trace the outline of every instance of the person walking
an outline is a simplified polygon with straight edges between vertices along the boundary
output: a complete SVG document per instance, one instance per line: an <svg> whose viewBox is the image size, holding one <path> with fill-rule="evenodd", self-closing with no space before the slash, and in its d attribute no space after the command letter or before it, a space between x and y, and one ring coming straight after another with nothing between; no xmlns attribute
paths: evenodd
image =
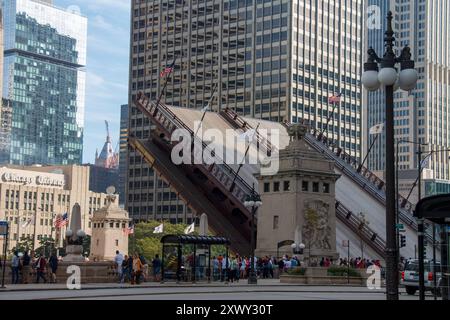
<svg viewBox="0 0 450 320"><path fill-rule="evenodd" d="M240 277L238 278L242 279L245 279L245 274L247 262L245 257L243 257L240 263Z"/></svg>
<svg viewBox="0 0 450 320"><path fill-rule="evenodd" d="M57 277L56 275L58 267L58 259L56 253L54 251L49 259L49 265L51 269L51 274L52 282L55 283L57 282Z"/></svg>
<svg viewBox="0 0 450 320"><path fill-rule="evenodd" d="M138 254L135 253L133 257L132 264L133 273L132 276L132 284L140 284L140 278L142 274L142 271L143 265L138 255Z"/></svg>
<svg viewBox="0 0 450 320"><path fill-rule="evenodd" d="M114 259L115 265L117 271L118 277L118 282L121 283L123 277L123 273L122 264L124 260L124 258L122 254L117 250L116 253L116 255Z"/></svg>
<svg viewBox="0 0 450 320"><path fill-rule="evenodd" d="M42 278L45 284L46 282L47 284L47 280L45 276L45 270L47 263L45 257L42 256L42 255L37 259L36 264L36 283L39 283L40 278Z"/></svg>
<svg viewBox="0 0 450 320"><path fill-rule="evenodd" d="M129 256L125 255L121 265L121 277L119 280L120 283L123 283L129 281L128 270L128 257Z"/></svg>
<svg viewBox="0 0 450 320"><path fill-rule="evenodd" d="M147 282L149 277L148 274L149 266L146 258L141 254L139 254L139 259L141 260L142 266L142 277L141 277L143 282Z"/></svg>
<svg viewBox="0 0 450 320"><path fill-rule="evenodd" d="M127 261L127 265L128 277L130 281L130 283L133 282L133 256L130 254Z"/></svg>
<svg viewBox="0 0 450 320"><path fill-rule="evenodd" d="M25 250L25 252L22 258L22 283L24 284L28 284L29 282L29 278L31 270L31 258L29 254L28 255L28 250Z"/></svg>
<svg viewBox="0 0 450 320"><path fill-rule="evenodd" d="M160 281L161 263L161 261L158 254L156 254L154 259L152 260L152 264L153 280L156 282Z"/></svg>
<svg viewBox="0 0 450 320"><path fill-rule="evenodd" d="M219 261L214 255L213 260L213 281L217 281L218 280L219 266Z"/></svg>
<svg viewBox="0 0 450 320"><path fill-rule="evenodd" d="M20 263L20 259L18 255L18 251L14 251L11 262L12 274L12 284L18 284L19 280L19 273Z"/></svg>

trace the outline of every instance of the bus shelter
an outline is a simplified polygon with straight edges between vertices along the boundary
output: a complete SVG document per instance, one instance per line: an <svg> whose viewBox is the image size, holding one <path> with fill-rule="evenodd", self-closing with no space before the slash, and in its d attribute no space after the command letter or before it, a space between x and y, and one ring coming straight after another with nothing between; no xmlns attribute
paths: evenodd
<svg viewBox="0 0 450 320"><path fill-rule="evenodd" d="M436 258L436 243L435 226L433 226L433 262L432 266L433 282L433 291L435 296L438 291L444 300L450 300L450 194L446 194L428 197L420 200L417 204L413 215L419 220L419 226L423 231L425 219L439 226L440 240L440 250L441 260L439 264ZM419 288L421 299L425 300L425 278L424 261L425 257L424 242L424 232L419 229L419 257Z"/></svg>
<svg viewBox="0 0 450 320"><path fill-rule="evenodd" d="M190 281L194 282L204 280L211 282L211 277L214 276L211 271L211 246L221 246L224 256L227 270L228 264L229 247L230 243L229 239L223 237L205 236L181 235L166 235L161 238L162 247L161 268L161 282L163 283L168 280L176 280L176 282L186 281ZM228 276L226 273L225 280L228 281Z"/></svg>

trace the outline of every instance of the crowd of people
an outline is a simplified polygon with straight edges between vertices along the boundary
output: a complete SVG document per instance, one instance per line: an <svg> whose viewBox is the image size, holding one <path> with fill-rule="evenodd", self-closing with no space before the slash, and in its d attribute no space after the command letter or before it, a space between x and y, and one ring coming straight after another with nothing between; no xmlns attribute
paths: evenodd
<svg viewBox="0 0 450 320"><path fill-rule="evenodd" d="M18 251L14 251L11 260L11 273L12 277L11 282L13 284L27 284L33 282L31 276L35 273L36 277L34 283L39 283L41 279L45 283L49 282L56 283L56 275L58 267L58 258L55 250L48 259L43 255L36 254L35 252L26 250L22 255Z"/></svg>
<svg viewBox="0 0 450 320"><path fill-rule="evenodd" d="M158 254L154 258L151 263L152 277L150 277L149 272L150 267L146 258L142 254L136 253L132 255L123 255L118 251L116 251L116 255L114 261L118 276L118 282L121 283L140 284L141 282L156 281L160 281L161 265L161 261Z"/></svg>
<svg viewBox="0 0 450 320"><path fill-rule="evenodd" d="M348 266L348 264L351 268L364 269L365 269L373 265L380 267L378 268L382 268L382 266L380 260L373 260L365 258L358 257L356 258L351 258L348 262L347 258L342 259L341 257L339 260L339 266Z"/></svg>
<svg viewBox="0 0 450 320"><path fill-rule="evenodd" d="M57 283L57 275L58 263L61 259L54 251L48 259L44 256L27 251L23 255L15 251L11 257L12 284L27 284L32 282L31 276L35 274L35 283L43 282ZM117 250L114 263L118 278L118 283L138 284L150 281L161 281L162 262L157 253L149 264L147 260L142 254L123 255ZM210 263L212 274L211 281L225 281L238 282L242 279L248 279L251 273L251 257L237 255L227 257L223 255L213 256ZM285 255L279 259L267 256L254 258L254 270L256 277L264 279L273 278L292 269L304 266L297 256ZM315 266L327 268L333 266L349 266L356 269L364 269L374 265L382 268L380 261L361 257L348 259L343 257L336 261L324 256ZM194 258L192 254L182 257L182 263L181 270L191 274L194 266ZM201 280L207 275L207 265L196 260L195 265L195 271L196 279Z"/></svg>

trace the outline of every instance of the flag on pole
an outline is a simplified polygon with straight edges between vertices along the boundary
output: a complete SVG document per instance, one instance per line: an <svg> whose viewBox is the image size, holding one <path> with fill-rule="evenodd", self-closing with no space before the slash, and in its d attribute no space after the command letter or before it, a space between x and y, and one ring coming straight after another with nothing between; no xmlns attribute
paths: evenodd
<svg viewBox="0 0 450 320"><path fill-rule="evenodd" d="M384 128L384 123L380 123L382 124L378 124L370 128L369 133L371 135L381 134L383 132Z"/></svg>
<svg viewBox="0 0 450 320"><path fill-rule="evenodd" d="M335 104L339 103L342 95L342 93L338 93L340 94L335 94L328 98L328 103L331 104Z"/></svg>
<svg viewBox="0 0 450 320"><path fill-rule="evenodd" d="M131 234L134 234L134 225L130 225L132 226L129 226L123 229L124 234L127 236Z"/></svg>
<svg viewBox="0 0 450 320"><path fill-rule="evenodd" d="M429 155L421 161L421 166L422 170L424 168L428 168L430 160L432 156L431 154Z"/></svg>
<svg viewBox="0 0 450 320"><path fill-rule="evenodd" d="M160 74L161 78L162 78L167 75L173 72L175 64L175 60L169 65L168 65L162 70Z"/></svg>
<svg viewBox="0 0 450 320"><path fill-rule="evenodd" d="M57 229L63 228L62 227L67 225L69 221L68 220L68 214L66 213L63 215L59 214L56 219L54 224Z"/></svg>
<svg viewBox="0 0 450 320"><path fill-rule="evenodd" d="M185 227L184 233L186 234L190 234L194 232L195 230L195 222L193 223L186 228Z"/></svg>
<svg viewBox="0 0 450 320"><path fill-rule="evenodd" d="M251 129L247 131L241 134L240 134L238 138L241 140L245 140L244 141L248 139L251 143L252 142L256 133L256 131L255 129Z"/></svg>
<svg viewBox="0 0 450 320"><path fill-rule="evenodd" d="M153 234L154 233L163 233L163 224L162 224L158 226L154 228Z"/></svg>
<svg viewBox="0 0 450 320"><path fill-rule="evenodd" d="M201 111L202 113L206 113L210 108L210 104L208 103Z"/></svg>
<svg viewBox="0 0 450 320"><path fill-rule="evenodd" d="M22 224L22 228L24 228L30 225L33 219L34 218L30 218Z"/></svg>

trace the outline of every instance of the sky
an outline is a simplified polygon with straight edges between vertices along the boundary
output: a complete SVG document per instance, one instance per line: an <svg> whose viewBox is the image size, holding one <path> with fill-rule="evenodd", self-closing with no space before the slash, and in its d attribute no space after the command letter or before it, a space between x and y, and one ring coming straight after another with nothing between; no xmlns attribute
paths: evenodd
<svg viewBox="0 0 450 320"><path fill-rule="evenodd" d="M84 133L83 163L94 163L96 148L100 152L106 137L105 119L109 122L114 149L119 139L120 123L120 106L128 102L129 49L130 0L53 0L54 5L60 8L67 8L71 6L78 6L82 15L87 16L88 20L87 65L85 124Z"/></svg>

